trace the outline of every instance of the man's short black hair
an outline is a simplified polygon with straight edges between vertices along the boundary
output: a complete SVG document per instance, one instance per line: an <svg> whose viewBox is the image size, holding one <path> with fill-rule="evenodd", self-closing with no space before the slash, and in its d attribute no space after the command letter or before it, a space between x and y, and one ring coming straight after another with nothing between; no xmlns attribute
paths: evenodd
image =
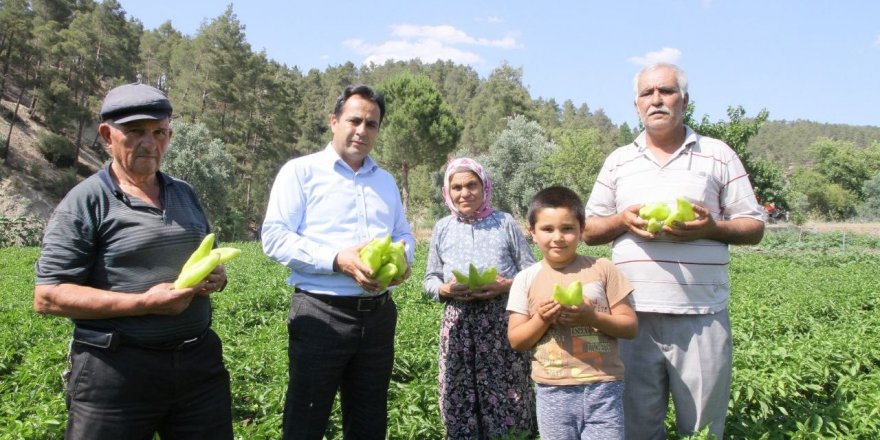
<svg viewBox="0 0 880 440"><path fill-rule="evenodd" d="M537 215L540 210L550 208L567 208L575 215L582 229L585 224L585 214L583 202L579 196L572 190L563 186L553 186L541 190L533 196L530 202L527 216L530 228L534 228L537 220Z"/></svg>
<svg viewBox="0 0 880 440"><path fill-rule="evenodd" d="M380 117L379 124L381 124L384 118L385 110L385 100L381 93L366 85L361 84L359 85L350 85L345 88L341 94L337 97L334 109L334 114L337 118L341 116L343 107L346 101L353 95L358 95L365 99L375 102L379 106L380 112Z"/></svg>

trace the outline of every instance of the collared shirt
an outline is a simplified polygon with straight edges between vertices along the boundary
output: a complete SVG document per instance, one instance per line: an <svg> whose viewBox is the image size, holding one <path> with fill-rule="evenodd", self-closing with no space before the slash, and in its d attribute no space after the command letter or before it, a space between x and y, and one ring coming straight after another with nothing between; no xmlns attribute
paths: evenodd
<svg viewBox="0 0 880 440"><path fill-rule="evenodd" d="M346 274L333 272L333 261L340 250L390 234L393 241L405 240L408 263L412 262L415 242L403 210L400 194L393 177L378 166L368 155L359 170L355 171L342 160L330 143L324 150L288 161L280 170L273 185L261 233L263 250L267 256L291 269L289 284L314 293L347 296L368 295L353 279Z"/></svg>
<svg viewBox="0 0 880 440"><path fill-rule="evenodd" d="M35 266L37 285L69 283L122 293L142 293L159 283L175 281L184 263L209 231L207 219L192 188L187 183L157 172L160 191L161 209L123 192L112 178L107 165L72 189L55 209L45 229L40 256ZM121 331L126 338L143 343L159 343L190 338L202 334L210 324L211 306L209 298L197 295L181 314L172 316L151 315L102 319L75 319L77 325L100 329Z"/></svg>
<svg viewBox="0 0 880 440"><path fill-rule="evenodd" d="M676 197L683 197L708 209L714 219L728 220L743 217L763 221L763 215L743 165L734 151L721 141L696 134L687 126L684 145L671 155L667 163L661 166L646 147L646 136L643 132L633 143L617 149L606 159L587 204L587 217L615 215L632 205L656 202L665 202L674 206ZM615 239L612 246L612 260L634 286L633 303L635 310L642 312L690 314L713 313L726 308L730 290L728 273L729 253L728 244L706 239L684 242L663 239L645 240L627 231Z"/></svg>

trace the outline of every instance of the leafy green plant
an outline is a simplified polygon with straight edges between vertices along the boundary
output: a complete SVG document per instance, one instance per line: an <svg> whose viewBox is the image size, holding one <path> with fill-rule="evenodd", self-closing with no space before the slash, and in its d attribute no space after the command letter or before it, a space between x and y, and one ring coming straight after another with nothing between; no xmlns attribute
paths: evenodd
<svg viewBox="0 0 880 440"><path fill-rule="evenodd" d="M880 300L875 291L880 282L880 244L877 237L849 235L846 253L839 249L840 234L806 234L799 240L796 233L769 233L760 246L734 247L730 265L732 290L730 307L734 344L734 373L725 437L764 439L791 438L841 438L870 439L880 437L880 331ZM232 380L234 429L236 438L279 438L287 375L287 317L291 293L286 281L288 270L265 257L256 242L223 243L243 250L241 256L226 266L230 281L225 291L213 295L214 313L213 326L224 342L224 358ZM33 267L40 251L34 247L0 247L0 381L0 439L61 439L66 420L61 377L72 326L67 319L39 316L32 311ZM412 277L392 293L399 311L394 365L390 390L388 439L439 439L445 436L437 400L437 352L442 305L425 298L421 288L428 243L418 242ZM326 435L329 440L342 438L338 400ZM608 257L608 246L580 247L581 252ZM666 421L670 439L676 438L672 413ZM688 438L709 439L708 431Z"/></svg>
<svg viewBox="0 0 880 440"><path fill-rule="evenodd" d="M40 243L44 226L44 222L36 218L23 216L15 217L7 217L0 214L0 248L8 246L38 246Z"/></svg>
<svg viewBox="0 0 880 440"><path fill-rule="evenodd" d="M72 142L62 135L51 133L45 133L38 138L37 147L46 159L58 167L68 167L73 165L75 159L76 147Z"/></svg>

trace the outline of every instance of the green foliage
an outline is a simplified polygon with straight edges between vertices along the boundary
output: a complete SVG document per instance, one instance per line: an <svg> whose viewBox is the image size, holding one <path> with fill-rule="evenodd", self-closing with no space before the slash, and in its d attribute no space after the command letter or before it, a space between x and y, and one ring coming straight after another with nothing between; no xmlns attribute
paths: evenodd
<svg viewBox="0 0 880 440"><path fill-rule="evenodd" d="M798 196L803 203L800 209L820 219L846 219L854 217L857 213L866 219L877 214L873 207L877 202L877 190L870 181L880 173L880 144L875 142L870 147L861 149L855 147L852 143L822 138L809 147L809 151L813 158L813 165L795 168L789 180L789 191L794 196Z"/></svg>
<svg viewBox="0 0 880 440"><path fill-rule="evenodd" d="M877 173L869 180L865 182L862 191L864 197L863 202L857 207L859 217L865 220L876 220L880 219L880 173Z"/></svg>
<svg viewBox="0 0 880 440"><path fill-rule="evenodd" d="M439 93L443 109L441 118L411 116L399 133L415 135L431 121L448 125L437 139L458 145L457 155L484 156L513 115L522 115L537 122L562 149L575 147L558 134L597 130L600 136L579 147L593 154L596 146L606 155L613 147L628 144L636 134L626 123L618 127L600 110L559 98L532 98L523 81L523 68L502 64L484 79L470 66L443 61L426 64L416 59L358 66L350 62L304 72L269 59L267 53L253 50L231 4L220 16L206 20L194 35L183 35L167 22L149 31L134 17L128 17L118 1L10 0L0 6L0 72L0 92L24 91L20 116L28 115L82 147L84 133L94 126L101 99L110 87L139 79L167 91L180 121L203 123L234 159L223 215L214 221L224 229L225 238L256 238L275 173L288 159L319 150L329 141L328 117L335 98L346 85L357 83L380 85L406 72L431 91L415 102L431 104ZM696 130L726 140L742 157L760 197L784 209L790 198L808 199L801 191L780 190L792 164L810 163L808 146L820 137L849 142L864 154L865 163L879 163L880 145L867 152L880 138L880 128L806 122L766 122L766 111L748 119L741 108L730 108L725 122L689 121ZM439 203L426 203L438 194L426 181L439 168L416 152L379 158L399 179L415 220L422 221L446 212ZM572 150L557 155L549 168L555 177L584 193L589 187L591 158L582 158L584 168L574 166L564 179L559 165ZM828 178L863 201L862 184L879 170L862 177L840 171ZM392 136L393 114L380 135L376 155L399 136ZM807 205L807 210L792 214L792 218L805 218L822 210ZM400 100L389 106L389 113L413 110ZM409 146L430 150L434 138L413 143ZM458 142L452 142L452 121L457 121ZM430 155L442 155L449 151L443 146L430 151Z"/></svg>
<svg viewBox="0 0 880 440"><path fill-rule="evenodd" d="M851 217L855 212L856 196L838 184L830 181L824 175L812 168L797 168L789 179L789 188L792 194L802 194L800 206L795 207L804 215L822 220L838 220Z"/></svg>
<svg viewBox="0 0 880 440"><path fill-rule="evenodd" d="M872 156L872 150L856 149L852 143L832 140L827 138L821 138L810 146L809 151L815 162L814 169L825 177L828 181L838 185L844 190L850 193L858 199L863 199L863 186L865 181L869 180L872 175L880 170L880 160Z"/></svg>
<svg viewBox="0 0 880 440"><path fill-rule="evenodd" d="M734 343L734 373L726 433L731 438L877 438L880 434L880 335L880 304L875 291L880 279L880 237L846 234L845 246L842 234L768 233L760 245L734 248L730 267L732 290L730 309ZM224 359L231 376L235 438L277 438L280 434L281 416L287 380L287 317L291 292L285 280L289 271L263 255L257 242L221 244L242 249L242 255L226 266L230 282L224 292L211 295L214 306L213 326L224 342ZM33 267L39 252L38 248L0 247L0 364L0 439L60 439L67 419L60 376L72 327L67 319L36 315L32 310ZM427 254L427 241L417 244L412 277L393 293L399 312L389 406L389 439L439 439L445 437L437 401L437 352L442 305L424 298L421 288ZM330 421L327 439L342 438L338 402ZM608 257L609 246L583 247L578 251ZM671 438L678 439L671 417L666 424ZM691 438L709 438L705 432Z"/></svg>
<svg viewBox="0 0 880 440"><path fill-rule="evenodd" d="M386 112L375 152L377 158L384 167L396 171L400 177L404 206L409 207L409 172L411 168L421 165L428 167L439 168L446 160L448 155L456 146L461 134L462 124L445 102L433 81L425 75L416 75L405 71L377 85L377 89L384 95L386 102Z"/></svg>
<svg viewBox="0 0 880 440"><path fill-rule="evenodd" d="M533 194L545 186L544 178L534 170L539 169L549 155L556 150L557 146L548 140L544 131L536 122L528 120L525 116L518 115L507 120L508 128L501 133L490 147L486 156L478 159L489 171L493 181L493 202L499 209L512 213L515 217L522 218L527 211L529 201Z"/></svg>
<svg viewBox="0 0 880 440"><path fill-rule="evenodd" d="M481 83L475 95L470 100L465 121L465 126L461 141L461 145L465 155L476 156L485 152L493 142L498 133L505 129L507 119L516 115L524 115L530 118L533 110L531 99L527 90L522 83L522 69L516 69L505 63L493 71L485 82Z"/></svg>
<svg viewBox="0 0 880 440"><path fill-rule="evenodd" d="M41 135L37 142L37 147L44 157L53 164L58 167L69 167L74 164L76 148L74 144L63 135L48 132Z"/></svg>
<svg viewBox="0 0 880 440"><path fill-rule="evenodd" d="M38 246L41 240L44 226L44 222L39 219L25 216L11 217L0 215L0 248L14 246Z"/></svg>
<svg viewBox="0 0 880 440"><path fill-rule="evenodd" d="M736 152L743 164L749 176L758 198L763 203L773 203L782 209L787 209L787 202L784 198L784 185L782 173L778 166L769 161L753 157L747 147L750 139L757 134L760 128L767 120L769 113L766 109L760 111L756 118L746 118L744 107L728 107L728 121L710 122L707 115L698 123L692 119L693 106L689 110L686 123L698 133L724 141Z"/></svg>
<svg viewBox="0 0 880 440"><path fill-rule="evenodd" d="M581 129L566 129L560 128L553 132L551 137L557 147L550 152L538 169L538 174L544 178L544 186L560 185L568 187L577 193L585 200L589 195L606 155L601 147L602 135L597 128Z"/></svg>
<svg viewBox="0 0 880 440"><path fill-rule="evenodd" d="M191 184L195 190L212 224L228 224L227 198L233 171L233 157L225 151L224 144L218 139L212 138L206 127L200 123L192 124L181 121L174 121L172 125L174 132L169 146L163 159L163 171L172 176L183 180ZM220 230L218 235L223 238L229 238L228 231Z"/></svg>
<svg viewBox="0 0 880 440"><path fill-rule="evenodd" d="M768 121L762 125L758 133L749 140L749 150L757 156L777 163L784 169L794 165L803 164L812 159L808 147L815 143L818 139L825 138L848 143L857 146L867 146L880 139L880 126L857 126L842 124L832 124L801 120L795 121Z"/></svg>
<svg viewBox="0 0 880 440"><path fill-rule="evenodd" d="M77 176L77 172L75 168L68 168L59 173L56 178L44 183L44 188L46 188L50 194L59 199L63 198L79 181Z"/></svg>

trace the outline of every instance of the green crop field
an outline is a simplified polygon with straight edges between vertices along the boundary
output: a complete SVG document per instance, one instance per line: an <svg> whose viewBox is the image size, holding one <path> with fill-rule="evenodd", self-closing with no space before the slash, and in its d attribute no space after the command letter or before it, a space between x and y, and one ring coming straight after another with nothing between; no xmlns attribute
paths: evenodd
<svg viewBox="0 0 880 440"><path fill-rule="evenodd" d="M761 246L733 248L731 266L732 290L731 313L734 330L734 379L726 431L729 437L738 439L817 438L880 439L880 239L855 235L776 233L767 235ZM214 295L214 327L224 342L226 364L231 373L236 437L244 439L279 439L287 369L285 322L291 294L285 282L286 270L264 257L257 243L223 243L243 250L243 256L227 265L230 283L226 291ZM67 319L37 315L32 311L33 265L40 251L36 248L0 248L0 439L61 439L66 418L60 374L64 367L71 326ZM420 287L426 255L426 243L420 242L412 278L393 293L399 308L396 357L391 388L389 439L443 439L437 400L437 364L438 324L443 307L423 298ZM340 438L338 413L334 413L328 438ZM584 248L585 253L608 256L608 247Z"/></svg>

